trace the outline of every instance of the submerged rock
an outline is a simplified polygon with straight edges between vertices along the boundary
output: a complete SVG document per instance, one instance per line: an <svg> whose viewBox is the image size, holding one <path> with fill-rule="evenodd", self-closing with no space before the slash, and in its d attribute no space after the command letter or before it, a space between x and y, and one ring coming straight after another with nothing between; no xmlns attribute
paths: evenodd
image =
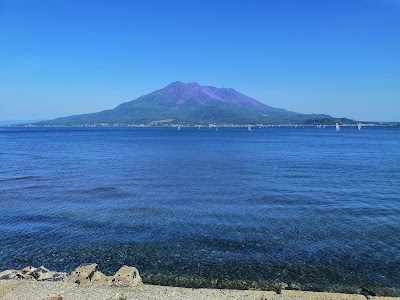
<svg viewBox="0 0 400 300"><path fill-rule="evenodd" d="M111 285L115 285L120 286L118 285L127 286L134 286L139 284L142 283L142 279L139 274L139 271L134 267L132 267L124 265L117 271L112 280Z"/></svg>

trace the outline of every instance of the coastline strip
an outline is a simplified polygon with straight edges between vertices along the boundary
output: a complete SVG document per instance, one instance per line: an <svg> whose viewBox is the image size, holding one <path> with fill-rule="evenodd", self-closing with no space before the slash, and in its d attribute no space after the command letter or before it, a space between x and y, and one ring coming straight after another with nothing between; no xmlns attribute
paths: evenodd
<svg viewBox="0 0 400 300"><path fill-rule="evenodd" d="M104 283L90 284L83 284L79 285L71 282L47 282L16 280L0 280L0 299L4 300L25 299L34 299L43 300L54 299L73 300L77 299L98 300L124 299L128 300L139 299L157 300L161 299L180 300L187 299L210 300L218 299L243 300L304 300L308 299L315 300L363 300L367 299L384 300L399 300L400 297L375 297L359 295L320 292L294 291L284 290L281 295L271 291L237 290L211 289L196 289L165 286L143 285L132 287L114 287Z"/></svg>

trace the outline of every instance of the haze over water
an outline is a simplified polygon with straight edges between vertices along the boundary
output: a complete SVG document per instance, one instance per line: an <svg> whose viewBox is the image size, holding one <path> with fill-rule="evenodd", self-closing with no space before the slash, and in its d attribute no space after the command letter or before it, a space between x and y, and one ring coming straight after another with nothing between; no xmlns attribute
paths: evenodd
<svg viewBox="0 0 400 300"><path fill-rule="evenodd" d="M255 128L251 133L245 128L219 128L219 132L205 128L183 128L179 131L174 128L75 128L0 128L0 269L45 265L51 269L70 271L82 263L98 262L102 271L111 272L126 264L137 266L148 282L155 282L151 275L201 277L220 279L277 280L302 287L329 290L335 285L350 286L399 287L400 269L400 127L365 127L359 132L356 127L344 127L337 133L334 128L294 127Z"/></svg>

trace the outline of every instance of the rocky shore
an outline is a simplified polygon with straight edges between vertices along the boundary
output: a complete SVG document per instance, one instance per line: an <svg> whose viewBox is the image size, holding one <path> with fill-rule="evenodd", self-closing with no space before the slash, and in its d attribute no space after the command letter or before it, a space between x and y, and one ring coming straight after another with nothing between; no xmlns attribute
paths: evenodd
<svg viewBox="0 0 400 300"><path fill-rule="evenodd" d="M37 268L30 266L26 267L21 270L7 270L0 273L0 299L5 300L18 299L47 300L67 300L84 299L109 300L170 299L174 300L191 299L207 300L212 299L242 299L273 300L277 299L284 300L298 299L331 300L363 300L367 299L386 300L400 299L395 297L379 297L367 295L313 292L288 290L274 291L236 290L214 289L196 289L164 286L144 285L139 272L135 267L123 266L112 276L107 276L100 271L96 263L79 267L71 273L57 272L49 270L43 266Z"/></svg>

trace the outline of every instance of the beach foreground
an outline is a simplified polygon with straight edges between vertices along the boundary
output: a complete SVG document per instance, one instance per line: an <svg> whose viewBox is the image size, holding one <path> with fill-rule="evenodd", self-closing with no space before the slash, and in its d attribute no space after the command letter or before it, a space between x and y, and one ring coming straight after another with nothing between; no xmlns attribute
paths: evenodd
<svg viewBox="0 0 400 300"><path fill-rule="evenodd" d="M0 280L0 299L4 300L19 299L46 300L68 300L81 299L112 300L151 299L169 299L173 300L188 299L206 300L209 299L247 299L262 300L266 299L277 300L305 299L342 300L355 300L374 299L379 300L400 299L399 297L375 297L359 295L300 291L284 291L280 294L270 291L236 290L208 289L194 289L173 287L146 285L141 285L134 287L115 287L105 283L91 284L83 284L79 285L71 282L45 282L13 280Z"/></svg>
<svg viewBox="0 0 400 300"><path fill-rule="evenodd" d="M248 290L176 287L144 284L137 268L130 266L124 265L112 276L106 275L100 271L96 263L80 266L70 273L51 271L43 266L39 267L28 266L20 270L7 270L0 272L0 299L64 300L83 299L125 300L134 299L170 299L174 300L187 299L255 299L259 300L274 299L286 300L297 299L319 299L356 300L375 299L379 300L400 299L400 297L387 297L377 296L372 292L365 291L357 294L336 293L278 289L274 290Z"/></svg>

